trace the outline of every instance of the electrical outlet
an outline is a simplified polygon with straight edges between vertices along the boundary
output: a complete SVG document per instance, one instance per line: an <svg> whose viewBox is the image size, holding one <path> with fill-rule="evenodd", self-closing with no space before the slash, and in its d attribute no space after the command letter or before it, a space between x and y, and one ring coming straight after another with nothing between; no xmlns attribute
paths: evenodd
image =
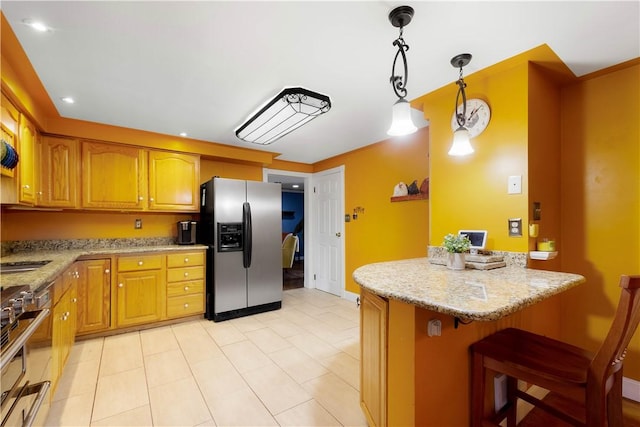
<svg viewBox="0 0 640 427"><path fill-rule="evenodd" d="M522 219L520 218L510 218L512 219L508 219L509 231L509 236L512 237L521 237L522 235Z"/></svg>
<svg viewBox="0 0 640 427"><path fill-rule="evenodd" d="M135 219L134 228L137 229L141 229L142 227L142 220L140 219Z"/></svg>
<svg viewBox="0 0 640 427"><path fill-rule="evenodd" d="M442 325L440 320L438 319L431 319L433 320L429 320L427 332L429 337L436 336L441 336L441 329Z"/></svg>

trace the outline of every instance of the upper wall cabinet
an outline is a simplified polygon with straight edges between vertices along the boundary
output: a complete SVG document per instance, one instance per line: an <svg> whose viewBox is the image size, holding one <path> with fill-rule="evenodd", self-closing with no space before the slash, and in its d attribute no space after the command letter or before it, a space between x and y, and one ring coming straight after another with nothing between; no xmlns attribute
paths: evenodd
<svg viewBox="0 0 640 427"><path fill-rule="evenodd" d="M139 148L117 144L113 144L82 141L82 208L137 210L142 210L147 206L146 195L146 166L145 151Z"/></svg>
<svg viewBox="0 0 640 427"><path fill-rule="evenodd" d="M43 136L39 144L40 174L40 182L37 202L38 206L65 208L78 208L79 158L79 145L77 139Z"/></svg>
<svg viewBox="0 0 640 427"><path fill-rule="evenodd" d="M1 137L17 152L19 159L15 169L2 168L0 202L4 204L21 204L33 206L36 202L36 185L37 175L35 169L36 160L35 155L36 143L40 135L31 121L12 104L3 93L1 101Z"/></svg>
<svg viewBox="0 0 640 427"><path fill-rule="evenodd" d="M36 201L36 182L37 178L36 163L36 146L39 135L34 125L27 119L25 115L21 115L20 120L20 126L18 146L18 151L20 158L18 165L18 192L19 198L18 202L22 204L35 205Z"/></svg>
<svg viewBox="0 0 640 427"><path fill-rule="evenodd" d="M2 94L0 106L1 113L0 116L0 120L1 138L14 148L17 148L18 129L20 113L17 108ZM2 176L14 177L14 170L2 167L1 172Z"/></svg>
<svg viewBox="0 0 640 427"><path fill-rule="evenodd" d="M186 212L198 210L200 156L152 150L118 144L82 141L82 208L131 210L174 211Z"/></svg>
<svg viewBox="0 0 640 427"><path fill-rule="evenodd" d="M196 211L200 208L198 203L200 170L199 156L157 151L149 151L149 210Z"/></svg>

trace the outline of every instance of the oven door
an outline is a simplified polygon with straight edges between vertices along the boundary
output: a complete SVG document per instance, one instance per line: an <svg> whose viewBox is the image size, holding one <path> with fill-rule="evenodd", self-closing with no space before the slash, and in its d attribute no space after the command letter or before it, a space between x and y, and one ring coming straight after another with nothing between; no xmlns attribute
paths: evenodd
<svg viewBox="0 0 640 427"><path fill-rule="evenodd" d="M48 401L49 380L40 381L45 374L46 368L41 368L42 364L36 362L37 358L31 356L38 354L43 361L48 352L31 352L30 343L38 335L37 331L49 324L49 308L41 310L25 312L20 315L17 320L17 326L12 330L7 343L3 347L0 357L2 393L0 408L2 427L25 426L32 425L43 402ZM49 359L51 350L49 347L48 351ZM47 367L49 362L45 361Z"/></svg>

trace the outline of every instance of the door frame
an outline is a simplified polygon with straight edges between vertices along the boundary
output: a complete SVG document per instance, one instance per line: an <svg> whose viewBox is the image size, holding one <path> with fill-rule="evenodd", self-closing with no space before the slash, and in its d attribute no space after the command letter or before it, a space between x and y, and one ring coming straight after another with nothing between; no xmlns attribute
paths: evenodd
<svg viewBox="0 0 640 427"><path fill-rule="evenodd" d="M312 265L313 253L312 238L310 235L310 224L313 216L310 193L312 173L296 172L282 170L263 168L263 182L269 182L270 175L280 175L298 177L303 179L304 187L304 197L303 199L305 215L304 228L304 246L303 251L305 256L304 269L304 288L314 288L315 284L312 278Z"/></svg>
<svg viewBox="0 0 640 427"><path fill-rule="evenodd" d="M339 198L339 205L337 223L341 225L341 233L342 255L340 261L339 273L343 298L351 299L347 293L345 287L345 240L346 242L344 219L341 213L345 212L345 165L340 166L314 173L298 172L274 169L263 168L263 181L268 183L270 175L281 175L298 177L303 178L304 186L304 208L305 212L304 233L304 252L305 256L304 269L304 288L316 288L313 276L316 250L315 249L315 237L312 232L311 224L315 222L315 207L316 201L314 196L314 177L338 172L340 184L339 189L340 193Z"/></svg>

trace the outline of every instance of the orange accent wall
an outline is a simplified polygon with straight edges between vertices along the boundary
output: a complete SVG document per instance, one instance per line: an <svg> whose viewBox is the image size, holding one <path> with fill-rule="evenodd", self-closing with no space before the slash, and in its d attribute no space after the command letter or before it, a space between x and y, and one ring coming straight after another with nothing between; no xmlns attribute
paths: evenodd
<svg viewBox="0 0 640 427"><path fill-rule="evenodd" d="M561 199L563 270L579 272L587 278L587 284L562 294L562 339L593 350L597 349L609 328L620 295L619 280L621 274L640 274L640 121L640 61L636 60L622 69L617 69L607 74L599 73L592 78L587 78L562 90L562 138ZM624 375L640 381L640 330L632 340L625 362Z"/></svg>
<svg viewBox="0 0 640 427"><path fill-rule="evenodd" d="M352 215L354 208L359 206L365 209L357 218L345 224L345 287L347 291L359 293L359 286L352 280L352 274L355 269L363 265L376 262L426 256L428 242L429 200L397 202L389 201L395 185L401 181L408 185L416 179L418 187L425 178L429 176L429 129L424 128L412 135L390 139L314 164L315 173L341 165L345 165L345 214Z"/></svg>
<svg viewBox="0 0 640 427"><path fill-rule="evenodd" d="M559 255L556 259L543 261L529 260L529 267L554 271L561 271L560 262L564 253L561 238L560 166L561 158L560 149L561 145L560 122L561 113L560 108L560 88L553 72L538 65L530 63L528 69L528 186L527 212L528 220L523 222L525 236L528 236L528 224L537 224L539 228L538 238L527 237L528 245L527 250L536 250L537 242L544 238L554 239ZM540 202L540 220L533 220L533 202Z"/></svg>

